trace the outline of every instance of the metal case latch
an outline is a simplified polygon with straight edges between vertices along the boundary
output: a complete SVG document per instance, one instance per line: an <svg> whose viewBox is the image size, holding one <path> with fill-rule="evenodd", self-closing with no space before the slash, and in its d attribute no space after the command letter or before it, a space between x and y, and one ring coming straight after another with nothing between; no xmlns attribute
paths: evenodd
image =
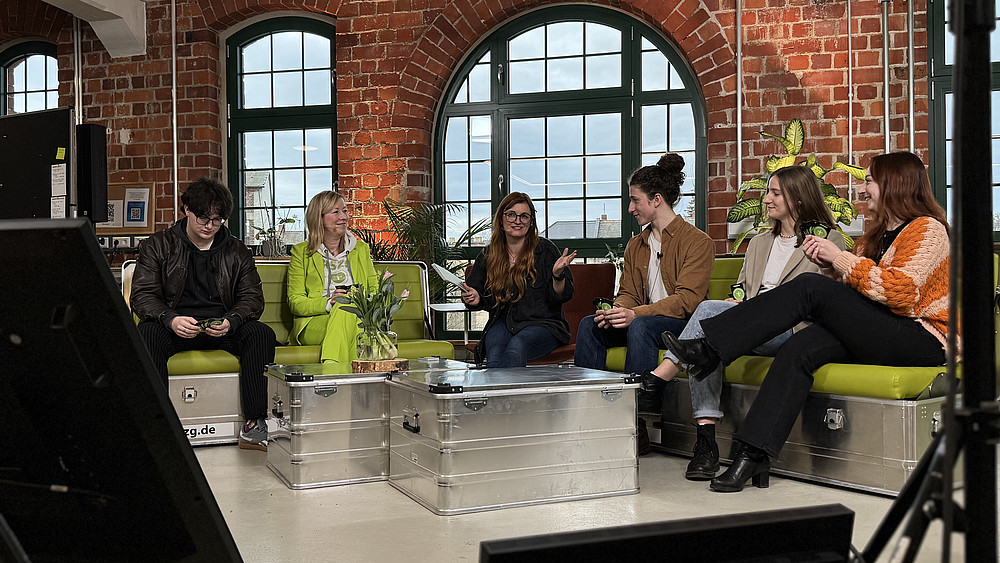
<svg viewBox="0 0 1000 563"><path fill-rule="evenodd" d="M932 414L931 421L931 433L932 437L937 435L940 432L942 423L941 411L936 411Z"/></svg>
<svg viewBox="0 0 1000 563"><path fill-rule="evenodd" d="M474 411L478 411L485 407L488 401L487 397L480 397L476 398L465 398L463 402L465 407L470 410Z"/></svg>
<svg viewBox="0 0 1000 563"><path fill-rule="evenodd" d="M198 392L193 386L183 387L182 396L185 403L190 403L194 402L197 398Z"/></svg>
<svg viewBox="0 0 1000 563"><path fill-rule="evenodd" d="M272 408L271 412L275 417L279 419L283 418L283 402L279 394L275 393L272 399Z"/></svg>
<svg viewBox="0 0 1000 563"><path fill-rule="evenodd" d="M623 393L623 389L619 388L611 388L607 389L602 389L602 398L610 402L613 402L621 398Z"/></svg>
<svg viewBox="0 0 1000 563"><path fill-rule="evenodd" d="M419 414L414 408L408 407L403 409L403 418L402 425L405 431L406 430L413 433L420 433Z"/></svg>
<svg viewBox="0 0 1000 563"><path fill-rule="evenodd" d="M317 386L314 389L314 393L321 396L325 398L329 397L334 394L338 392L338 387L335 383L331 385Z"/></svg>
<svg viewBox="0 0 1000 563"><path fill-rule="evenodd" d="M844 428L845 418L844 413L842 409L828 408L824 417L824 421L830 430L838 430Z"/></svg>

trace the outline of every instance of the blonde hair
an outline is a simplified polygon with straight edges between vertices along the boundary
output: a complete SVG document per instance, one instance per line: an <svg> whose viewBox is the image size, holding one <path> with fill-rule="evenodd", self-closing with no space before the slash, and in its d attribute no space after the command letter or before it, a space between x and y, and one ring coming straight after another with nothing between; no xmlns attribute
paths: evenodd
<svg viewBox="0 0 1000 563"><path fill-rule="evenodd" d="M343 196L336 192L331 190L327 190L318 193L312 197L307 207L305 217L308 234L307 238L308 244L308 255L315 253L324 242L324 238L323 215L332 210L335 205L344 200Z"/></svg>

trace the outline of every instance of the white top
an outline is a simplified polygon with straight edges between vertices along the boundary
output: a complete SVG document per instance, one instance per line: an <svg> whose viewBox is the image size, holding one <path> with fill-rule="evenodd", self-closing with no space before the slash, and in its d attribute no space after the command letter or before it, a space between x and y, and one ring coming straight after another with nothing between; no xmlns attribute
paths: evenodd
<svg viewBox="0 0 1000 563"><path fill-rule="evenodd" d="M318 251L323 259L324 265L324 286L323 297L330 297L338 285L351 285L354 283L347 255L357 244L357 239L349 232L345 234L344 251L334 256L331 251L321 244Z"/></svg>
<svg viewBox="0 0 1000 563"><path fill-rule="evenodd" d="M650 247L650 258L647 278L648 296L648 304L654 303L667 297L668 293L663 283L660 264L661 248L661 243L651 234L648 240Z"/></svg>
<svg viewBox="0 0 1000 563"><path fill-rule="evenodd" d="M795 250L795 245L797 241L797 237L785 238L778 236L774 238L763 275L760 289L758 293L762 293L774 288L779 284L783 270L789 259Z"/></svg>

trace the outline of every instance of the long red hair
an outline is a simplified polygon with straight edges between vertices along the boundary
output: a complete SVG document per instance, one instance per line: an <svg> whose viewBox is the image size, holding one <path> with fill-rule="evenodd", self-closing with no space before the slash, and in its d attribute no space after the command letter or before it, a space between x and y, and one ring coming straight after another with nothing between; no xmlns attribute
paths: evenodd
<svg viewBox="0 0 1000 563"><path fill-rule="evenodd" d="M926 216L933 217L948 229L945 211L934 198L929 177L926 168L920 158L909 152L901 151L876 156L870 161L869 170L873 181L878 185L879 195L877 208L871 213L863 235L859 240L855 249L856 254L875 260L883 253L882 242L890 217L906 222L919 217Z"/></svg>
<svg viewBox="0 0 1000 563"><path fill-rule="evenodd" d="M511 192L500 203L492 223L492 233L487 261L487 276L486 289L495 297L497 308L509 302L516 302L525 294L526 284L535 280L537 274L534 261L534 252L539 240L537 225L536 210L529 196L522 192ZM526 204L530 210L531 220L520 252L514 264L510 265L507 238L503 228L504 214L514 206L521 203Z"/></svg>

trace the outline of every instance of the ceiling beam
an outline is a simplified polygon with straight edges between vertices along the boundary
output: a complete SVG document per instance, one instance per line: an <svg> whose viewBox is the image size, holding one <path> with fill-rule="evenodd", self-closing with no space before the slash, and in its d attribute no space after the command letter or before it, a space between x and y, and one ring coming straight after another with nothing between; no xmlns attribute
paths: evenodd
<svg viewBox="0 0 1000 563"><path fill-rule="evenodd" d="M64 10L89 23L110 55L114 58L146 54L146 23L145 4L139 0L44 0L49 4Z"/></svg>

